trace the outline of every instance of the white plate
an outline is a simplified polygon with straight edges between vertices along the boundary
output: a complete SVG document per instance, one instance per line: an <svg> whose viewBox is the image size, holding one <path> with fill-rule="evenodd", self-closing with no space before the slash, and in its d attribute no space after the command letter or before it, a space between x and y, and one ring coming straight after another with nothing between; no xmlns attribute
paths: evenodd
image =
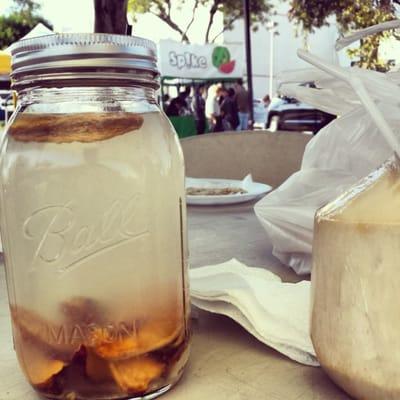
<svg viewBox="0 0 400 400"><path fill-rule="evenodd" d="M186 187L207 188L225 188L229 187L246 189L247 193L241 194L219 195L187 195L186 197L188 205L212 205L235 204L241 203L253 200L267 193L272 190L271 186L265 184L253 182L250 175L242 181L238 180L220 179L208 179L186 178Z"/></svg>

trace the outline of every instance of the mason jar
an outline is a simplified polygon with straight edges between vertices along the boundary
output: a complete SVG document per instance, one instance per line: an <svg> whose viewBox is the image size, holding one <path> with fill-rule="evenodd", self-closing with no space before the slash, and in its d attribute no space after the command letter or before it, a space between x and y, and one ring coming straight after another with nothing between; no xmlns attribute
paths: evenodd
<svg viewBox="0 0 400 400"><path fill-rule="evenodd" d="M53 399L100 399L153 398L169 389L180 378L188 357L189 335L188 323L189 313L187 276L186 226L183 159L177 135L156 102L155 93L159 85L155 44L142 38L104 34L60 34L20 41L12 47L12 83L18 94L18 106L2 139L1 156L1 226L14 344L21 368L32 386L43 396Z"/></svg>

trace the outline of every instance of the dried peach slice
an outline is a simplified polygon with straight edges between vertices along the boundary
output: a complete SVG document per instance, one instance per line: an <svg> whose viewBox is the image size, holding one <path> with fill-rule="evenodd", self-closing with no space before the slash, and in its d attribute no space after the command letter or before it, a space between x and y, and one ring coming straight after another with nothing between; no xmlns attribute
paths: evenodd
<svg viewBox="0 0 400 400"><path fill-rule="evenodd" d="M8 132L15 140L26 142L46 142L61 143L82 142L84 143L105 140L140 129L144 121L142 116L138 114L121 112L113 113L99 113L54 114L25 114L16 119Z"/></svg>
<svg viewBox="0 0 400 400"><path fill-rule="evenodd" d="M166 320L153 320L143 324L135 333L128 335L117 335L117 337L112 338L106 330L100 328L93 330L91 340L94 352L101 357L110 360L118 360L125 359L140 355L152 351L156 350L172 342L181 332L182 326L174 320Z"/></svg>
<svg viewBox="0 0 400 400"><path fill-rule="evenodd" d="M32 342L44 352L55 358L65 361L70 361L78 350L82 344L80 338L76 336L71 337L70 333L63 326L59 326L45 319L35 312L21 307L11 307L11 314L15 328L20 332L22 338L27 342Z"/></svg>
<svg viewBox="0 0 400 400"><path fill-rule="evenodd" d="M30 360L26 372L30 382L35 386L40 387L45 387L51 384L51 379L63 369L65 365L65 363L59 360L53 360L49 359L42 353L36 349L24 353L24 360L28 359L25 353L31 353L28 357Z"/></svg>
<svg viewBox="0 0 400 400"><path fill-rule="evenodd" d="M62 370L66 364L63 361L52 359L44 352L39 348L33 344L22 340L20 335L17 331L14 336L14 340L17 351L17 354L22 368L32 385L41 388L47 387L51 385L52 378Z"/></svg>
<svg viewBox="0 0 400 400"><path fill-rule="evenodd" d="M139 341L137 335L133 336L121 337L114 338L106 329L101 328L97 328L93 330L91 337L91 347L96 354L100 357L111 360L115 359L128 358L135 355L140 353Z"/></svg>
<svg viewBox="0 0 400 400"><path fill-rule="evenodd" d="M115 381L121 389L125 391L129 394L138 393L143 393L147 391L151 383L162 375L165 369L165 364L153 359L148 356L141 356L125 360L110 362L110 368Z"/></svg>
<svg viewBox="0 0 400 400"><path fill-rule="evenodd" d="M87 352L86 365L86 373L89 379L95 382L102 382L109 381L113 379L110 368L109 363L105 360L99 357L92 351L88 350Z"/></svg>
<svg viewBox="0 0 400 400"><path fill-rule="evenodd" d="M139 338L140 346L148 351L153 351L158 349L167 345L178 337L182 331L182 324L177 322L176 320L166 320L152 320L147 323L143 325L139 332Z"/></svg>

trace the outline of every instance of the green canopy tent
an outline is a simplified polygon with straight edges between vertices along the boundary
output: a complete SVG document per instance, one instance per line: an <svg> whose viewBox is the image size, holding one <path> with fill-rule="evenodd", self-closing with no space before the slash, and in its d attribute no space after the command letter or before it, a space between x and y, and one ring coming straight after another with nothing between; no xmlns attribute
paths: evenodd
<svg viewBox="0 0 400 400"><path fill-rule="evenodd" d="M10 75L11 71L11 45L6 49L0 51L0 121L4 121L7 122L9 116L13 113L17 99L15 93L11 89L11 79ZM21 39L25 39L53 34L54 32L41 23L39 23L28 33Z"/></svg>
<svg viewBox="0 0 400 400"><path fill-rule="evenodd" d="M161 98L164 99L165 89L172 86L176 87L178 93L181 86L185 87L205 84L207 87L215 83L232 82L238 78L243 76L243 50L241 45L214 45L210 44L202 45L185 44L169 40L162 40L159 44L159 53L161 77ZM177 132L180 137L184 137L191 136L196 134L196 127L193 115L186 115L180 116L169 117Z"/></svg>

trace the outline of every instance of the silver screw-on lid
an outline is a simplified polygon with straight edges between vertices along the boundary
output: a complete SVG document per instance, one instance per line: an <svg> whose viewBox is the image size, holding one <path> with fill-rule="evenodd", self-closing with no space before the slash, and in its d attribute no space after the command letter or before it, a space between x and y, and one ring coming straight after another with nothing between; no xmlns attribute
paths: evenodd
<svg viewBox="0 0 400 400"><path fill-rule="evenodd" d="M159 74L157 66L157 52L156 45L151 41L139 37L97 33L93 34L85 33L68 33L66 34L56 34L21 40L11 46L12 62L12 78L16 80L27 75L46 74L52 74L58 71L63 73L95 71L125 72L127 74L134 74L136 70L150 73L155 79Z"/></svg>

